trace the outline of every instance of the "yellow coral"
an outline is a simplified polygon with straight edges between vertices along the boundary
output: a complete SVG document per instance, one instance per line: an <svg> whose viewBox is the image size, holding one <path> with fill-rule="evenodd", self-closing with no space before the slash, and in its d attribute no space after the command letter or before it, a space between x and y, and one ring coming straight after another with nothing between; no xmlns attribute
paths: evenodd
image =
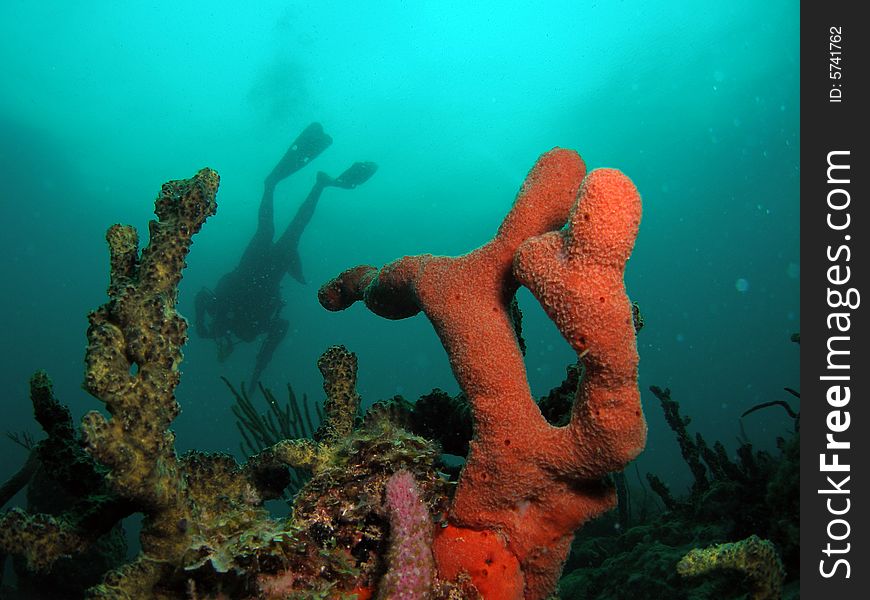
<svg viewBox="0 0 870 600"><path fill-rule="evenodd" d="M776 600L781 598L782 584L785 573L782 563L773 543L753 535L741 541L710 546L703 549L693 549L681 559L677 565L677 572L682 576L695 576L723 569L740 571L746 575L752 600Z"/></svg>
<svg viewBox="0 0 870 600"><path fill-rule="evenodd" d="M354 421L360 405L360 397L356 390L357 372L357 357L343 346L333 346L321 355L317 363L323 377L323 386L327 397L324 403L324 421L314 434L314 440L307 439L283 440L252 457L248 464L250 470L254 472L280 465L311 470L316 475L332 463L337 448L346 441L353 429Z"/></svg>

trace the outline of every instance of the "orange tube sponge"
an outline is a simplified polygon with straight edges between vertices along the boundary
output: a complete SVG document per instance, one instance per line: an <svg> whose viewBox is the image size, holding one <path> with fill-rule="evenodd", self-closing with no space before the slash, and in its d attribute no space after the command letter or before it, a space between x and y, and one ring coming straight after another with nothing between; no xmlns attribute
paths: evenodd
<svg viewBox="0 0 870 600"><path fill-rule="evenodd" d="M455 526L498 533L519 562L525 584L525 599L543 599L553 591L575 530L584 522L615 505L615 494L603 476L624 467L644 446L646 429L637 384L637 355L631 308L623 283L624 267L633 247L641 215L640 197L630 180L616 170L597 170L585 177L585 164L576 152L557 148L542 156L527 177L514 204L492 241L461 257L414 256L402 258L378 270L371 266L351 269L322 287L319 296L324 307L340 311L360 299L376 314L393 319L409 317L422 310L431 321L446 350L455 376L473 407L474 435L449 518ZM571 421L564 427L553 427L543 418L531 394L522 357L510 319L509 305L520 284L529 288L587 366L587 374L577 394ZM469 554L468 573L480 567ZM436 544L436 561L443 561Z"/></svg>

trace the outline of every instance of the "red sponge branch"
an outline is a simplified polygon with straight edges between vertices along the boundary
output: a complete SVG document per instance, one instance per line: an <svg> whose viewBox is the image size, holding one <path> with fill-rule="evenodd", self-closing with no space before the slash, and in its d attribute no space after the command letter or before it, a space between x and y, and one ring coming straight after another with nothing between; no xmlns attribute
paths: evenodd
<svg viewBox="0 0 870 600"><path fill-rule="evenodd" d="M545 598L554 588L576 528L615 504L615 495L603 479L608 472L620 469L643 448L646 428L641 411L637 383L637 356L631 308L623 283L624 268L633 246L641 215L640 197L630 180L616 170L597 170L584 179L586 166L576 152L557 148L542 156L527 177L511 210L491 242L461 257L406 256L379 269L367 266L353 268L320 288L320 301L327 309L342 310L360 299L376 314L393 319L410 317L422 310L431 321L446 350L455 376L472 405L475 433L449 516L453 527L495 532L519 561L524 590L499 591L500 597ZM586 365L587 373L577 395L572 420L566 427L553 427L543 418L531 394L523 360L511 322L509 305L520 284L529 288ZM435 543L436 558L450 552L451 564L462 551L455 543ZM468 565L467 572L481 572L478 565Z"/></svg>

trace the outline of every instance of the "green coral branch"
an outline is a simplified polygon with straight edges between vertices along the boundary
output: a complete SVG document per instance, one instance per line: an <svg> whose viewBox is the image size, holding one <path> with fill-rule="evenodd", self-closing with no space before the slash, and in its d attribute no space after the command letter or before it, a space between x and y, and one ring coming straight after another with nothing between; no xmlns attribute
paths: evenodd
<svg viewBox="0 0 870 600"><path fill-rule="evenodd" d="M333 346L323 353L316 363L323 377L323 387L326 397L324 408L325 417L318 429L314 434L314 439L325 445L332 445L348 437L353 430L354 424L359 408L361 400L356 390L357 372L357 357L343 346Z"/></svg>
<svg viewBox="0 0 870 600"><path fill-rule="evenodd" d="M357 360L355 355L343 346L332 346L316 362L323 378L323 388L326 395L321 423L309 440L307 436L293 439L282 439L251 457L247 466L254 478L260 478L262 473L276 468L287 467L307 470L316 475L331 463L337 446L346 440L352 432L361 400L356 390L357 372ZM252 406L247 409L241 408L236 415L244 412L245 416L256 413ZM296 420L301 423L302 418L297 405L294 411ZM251 418L251 423L257 431L264 434L255 420ZM307 414L306 421L310 428L311 420ZM297 431L305 431L304 426ZM244 398L240 393L238 398ZM291 400L292 406L295 395Z"/></svg>
<svg viewBox="0 0 870 600"><path fill-rule="evenodd" d="M108 420L95 410L87 414L82 421L83 441L94 456L112 469L111 482L116 492L154 510L174 507L184 486L174 452L174 436L168 427L180 411L173 392L179 381L178 366L182 359L181 348L187 340L187 323L175 310L177 288L193 236L216 210L215 196L219 181L216 171L202 169L194 178L166 183L154 205L158 220L149 224L150 242L137 257L137 234L131 226L113 225L107 233L110 255L109 301L89 315L85 388L104 403L113 418Z"/></svg>
<svg viewBox="0 0 870 600"><path fill-rule="evenodd" d="M722 570L732 570L741 572L746 576L750 589L750 599L755 600L779 600L782 595L782 585L785 575L784 567L773 543L754 535L737 542L714 545L703 549L693 549L681 559L677 565L677 572L683 577L696 576Z"/></svg>

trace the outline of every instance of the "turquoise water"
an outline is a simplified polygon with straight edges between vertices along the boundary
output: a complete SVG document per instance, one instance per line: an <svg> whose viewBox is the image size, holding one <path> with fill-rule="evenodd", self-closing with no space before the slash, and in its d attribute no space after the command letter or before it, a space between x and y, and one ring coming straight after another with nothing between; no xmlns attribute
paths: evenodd
<svg viewBox="0 0 870 600"><path fill-rule="evenodd" d="M644 199L644 221L626 276L629 295L640 304L647 325L639 336L641 384L651 434L639 469L656 471L680 490L690 477L648 385L670 386L699 432L735 448L739 414L751 404L788 397L782 386L798 386L798 348L788 340L799 318L798 175L798 2L551 2L535 9L516 3L330 3L258 2L255 10L236 3L9 2L0 3L0 152L2 280L2 430L38 432L27 397L27 379L35 369L46 369L76 417L99 405L81 390L87 311L103 303L107 276L106 227L117 222L135 224L143 235L161 184L210 165L222 174L218 210L195 240L178 300L180 312L192 319L194 294L234 267L255 226L263 179L303 127L318 120L335 141L314 163L277 187L276 225L280 233L322 169L333 176L357 160L375 161L380 170L357 190L327 189L299 245L307 285L285 278L282 294L290 330L263 376L265 385L322 396L315 358L331 344L344 344L359 355L361 393L366 404L400 393L412 399L434 387L457 391L440 343L424 317L389 323L356 306L341 314L328 313L316 302L317 287L349 265L381 264L408 253L464 253L491 238L536 156L556 145L578 149L590 167L617 167L633 178ZM221 365L213 341L190 336L178 396L184 412L175 423L179 447L238 452L238 438L221 374L236 382L250 375L257 346L245 344ZM530 383L538 396L558 384L574 355L530 295L521 293ZM746 432L758 448L770 448L792 422L780 412L766 411L747 419ZM1 440L0 481L9 477L26 458L23 449Z"/></svg>

